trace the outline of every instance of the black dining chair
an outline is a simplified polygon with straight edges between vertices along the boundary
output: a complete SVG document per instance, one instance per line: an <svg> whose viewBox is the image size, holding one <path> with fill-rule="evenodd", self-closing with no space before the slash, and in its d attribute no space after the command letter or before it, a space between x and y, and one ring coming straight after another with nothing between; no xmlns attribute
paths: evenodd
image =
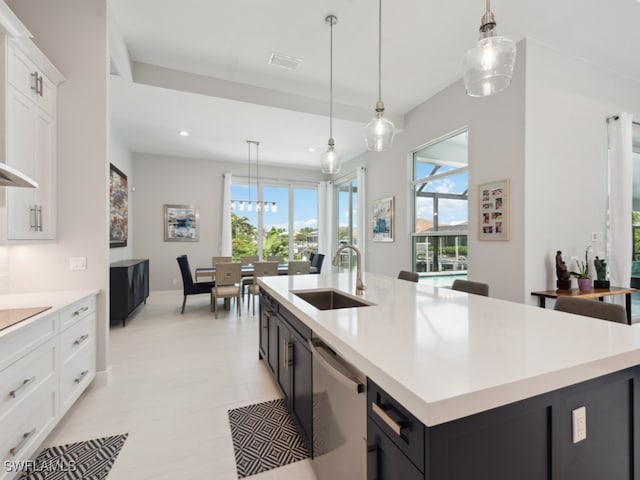
<svg viewBox="0 0 640 480"><path fill-rule="evenodd" d="M199 294L209 294L211 297L211 291L215 284L216 283L211 281L207 282L194 282L191 272L188 260L187 255L182 255L176 258L179 265L183 282L183 289L184 297L181 310L181 314L183 314L186 306L187 296Z"/></svg>
<svg viewBox="0 0 640 480"><path fill-rule="evenodd" d="M419 282L419 277L418 273L404 270L401 270L399 273L397 278L400 279L417 283Z"/></svg>
<svg viewBox="0 0 640 480"><path fill-rule="evenodd" d="M315 273L320 275L323 262L325 256L324 254L317 253L315 254L311 254L314 256L311 258L311 262L310 267L315 267L316 269Z"/></svg>

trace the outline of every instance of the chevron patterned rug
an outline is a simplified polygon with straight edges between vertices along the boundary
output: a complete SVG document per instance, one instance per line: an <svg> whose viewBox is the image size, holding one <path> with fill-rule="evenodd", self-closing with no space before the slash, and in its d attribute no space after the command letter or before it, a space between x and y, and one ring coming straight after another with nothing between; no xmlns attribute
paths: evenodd
<svg viewBox="0 0 640 480"><path fill-rule="evenodd" d="M279 399L234 409L228 411L237 468L238 478L242 478L308 458L309 454L286 407L283 399Z"/></svg>
<svg viewBox="0 0 640 480"><path fill-rule="evenodd" d="M29 462L20 480L72 480L76 479L89 480L102 480L106 478L118 455L128 435L126 432L125 434L107 437L49 448L43 451L33 462Z"/></svg>

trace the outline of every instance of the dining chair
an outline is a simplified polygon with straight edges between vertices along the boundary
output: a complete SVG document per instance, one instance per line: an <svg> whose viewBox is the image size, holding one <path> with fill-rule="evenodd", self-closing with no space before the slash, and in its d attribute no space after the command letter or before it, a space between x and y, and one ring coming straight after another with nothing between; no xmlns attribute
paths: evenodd
<svg viewBox="0 0 640 480"><path fill-rule="evenodd" d="M292 275L309 274L310 272L310 262L307 260L302 260L300 261L290 261L288 264L288 275Z"/></svg>
<svg viewBox="0 0 640 480"><path fill-rule="evenodd" d="M222 262L230 262L232 261L232 257L230 256L213 256L212 259L212 266L216 268L216 264Z"/></svg>
<svg viewBox="0 0 640 480"><path fill-rule="evenodd" d="M452 285L451 289L468 293L473 294L484 296L489 296L489 288L488 284L484 283L459 279L455 279Z"/></svg>
<svg viewBox="0 0 640 480"><path fill-rule="evenodd" d="M269 276L274 276L278 275L278 262L268 262L258 262L254 263L254 272L253 281L248 290L249 302L247 306L249 310L249 303L253 300L252 314L255 315L255 297L259 295L259 287L256 280L260 277Z"/></svg>
<svg viewBox="0 0 640 480"><path fill-rule="evenodd" d="M313 267L317 270L313 273L320 274L321 272L322 266L325 255L323 254L318 253L314 255L313 259L311 259L311 267Z"/></svg>
<svg viewBox="0 0 640 480"><path fill-rule="evenodd" d="M242 286L241 296L244 298L245 292L247 293L247 298L249 295L248 288L253 282L253 276L243 276L241 284ZM258 256L244 256L240 258L241 265L246 266L252 265L260 260ZM249 300L249 298L246 299Z"/></svg>
<svg viewBox="0 0 640 480"><path fill-rule="evenodd" d="M212 303L212 309L215 313L215 318L217 318L217 298L236 298L236 305L237 315L240 315L241 287L241 264L238 262L221 262L216 264L216 279L214 287L211 289Z"/></svg>
<svg viewBox="0 0 640 480"><path fill-rule="evenodd" d="M419 277L418 273L404 270L401 270L399 273L397 278L400 279L413 282L418 283L419 279Z"/></svg>
<svg viewBox="0 0 640 480"><path fill-rule="evenodd" d="M181 314L183 314L185 309L187 298L189 295L204 294L210 294L215 282L211 281L207 282L195 282L194 283L188 260L187 255L180 255L177 259L181 273L183 284L183 291L184 297L181 310Z"/></svg>
<svg viewBox="0 0 640 480"><path fill-rule="evenodd" d="M610 321L618 323L627 324L626 308L621 305L613 303L608 303L596 300L566 297L561 296L557 298L554 306L554 310Z"/></svg>
<svg viewBox="0 0 640 480"><path fill-rule="evenodd" d="M267 261L279 262L278 263L278 264L282 264L285 263L285 257L280 255L276 255L274 256L269 256L267 257Z"/></svg>
<svg viewBox="0 0 640 480"><path fill-rule="evenodd" d="M309 260L313 266L314 257L316 256L316 253L315 252L311 252L309 255Z"/></svg>

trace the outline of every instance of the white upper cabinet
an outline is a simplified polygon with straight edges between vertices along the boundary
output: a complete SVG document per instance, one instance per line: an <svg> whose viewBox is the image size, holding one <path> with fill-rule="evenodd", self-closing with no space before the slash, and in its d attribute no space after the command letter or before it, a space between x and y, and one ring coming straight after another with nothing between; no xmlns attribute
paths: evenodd
<svg viewBox="0 0 640 480"><path fill-rule="evenodd" d="M38 184L38 188L0 187L0 195L6 195L5 206L0 205L0 243L20 243L49 242L56 239L56 128L57 86L65 79L31 40L31 35L4 3L0 0L0 25L9 34L0 34L0 53L4 61L0 62L0 85L4 102L4 124L0 132L4 139L4 149L0 149L1 161L34 179ZM3 23L11 23L10 29Z"/></svg>

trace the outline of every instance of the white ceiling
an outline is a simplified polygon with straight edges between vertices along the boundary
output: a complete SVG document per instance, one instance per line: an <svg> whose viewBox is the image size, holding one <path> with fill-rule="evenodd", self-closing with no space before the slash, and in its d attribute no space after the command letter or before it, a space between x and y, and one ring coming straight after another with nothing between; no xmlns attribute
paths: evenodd
<svg viewBox="0 0 640 480"><path fill-rule="evenodd" d="M372 115L377 95L377 2L370 0L331 0L320 2L285 0L266 2L259 0L109 0L113 15L112 30L122 36L133 68L132 79L120 65L120 76L111 76L112 123L133 151L199 158L212 158L246 162L246 139L261 141L261 163L317 168L328 139L329 28L323 20L331 12L339 18L334 30L334 139L344 162L364 152L363 127ZM427 0L386 0L383 4L382 96L388 113L400 128L404 114L461 77L460 64L463 53L475 43L485 4L482 0L431 1ZM494 0L492 6L498 25L498 33L517 41L528 36L640 82L640 62L637 52L640 41L640 3L634 0L537 0ZM267 64L272 51L304 59L300 67L293 72ZM180 128L191 131L187 138L176 135Z"/></svg>

